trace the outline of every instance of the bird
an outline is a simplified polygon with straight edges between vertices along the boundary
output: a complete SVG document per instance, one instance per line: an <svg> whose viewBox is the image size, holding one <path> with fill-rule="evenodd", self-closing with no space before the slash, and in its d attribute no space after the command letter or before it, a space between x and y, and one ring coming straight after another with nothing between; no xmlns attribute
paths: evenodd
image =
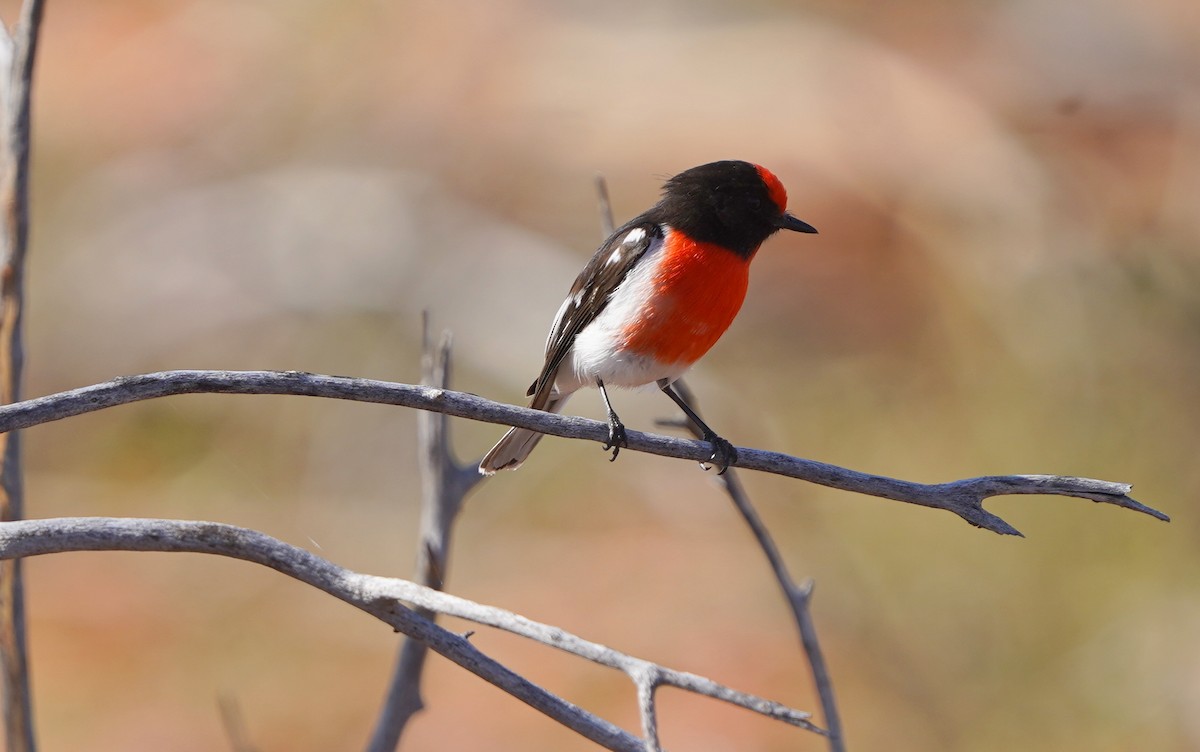
<svg viewBox="0 0 1200 752"><path fill-rule="evenodd" d="M627 443L626 429L613 407L606 387L638 387L655 384L697 424L713 450L708 462L724 471L738 459L735 448L703 422L672 385L719 340L737 315L747 292L750 263L765 240L780 230L816 234L816 228L788 213L787 192L779 178L763 166L740 160L724 160L692 167L666 180L659 202L614 231L599 247L574 282L555 317L547 339L542 369L528 390L531 408L557 414L572 394L583 387L598 387L608 416L608 437L603 449L612 451L611 462ZM544 434L522 428L511 428L481 460L478 471L485 475L521 466Z"/></svg>

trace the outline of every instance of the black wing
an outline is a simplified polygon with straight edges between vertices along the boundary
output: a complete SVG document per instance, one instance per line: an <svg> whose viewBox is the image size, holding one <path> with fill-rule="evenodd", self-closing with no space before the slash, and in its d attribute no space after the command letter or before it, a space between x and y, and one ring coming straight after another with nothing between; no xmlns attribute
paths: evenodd
<svg viewBox="0 0 1200 752"><path fill-rule="evenodd" d="M559 310L547 339L544 364L541 372L527 392L527 396L536 395L543 398L548 395L559 367L572 346L578 333L601 313L607 305L613 293L624 280L630 270L647 251L664 238L663 229L658 223L647 220L644 214L616 230L599 248L576 279L567 298Z"/></svg>

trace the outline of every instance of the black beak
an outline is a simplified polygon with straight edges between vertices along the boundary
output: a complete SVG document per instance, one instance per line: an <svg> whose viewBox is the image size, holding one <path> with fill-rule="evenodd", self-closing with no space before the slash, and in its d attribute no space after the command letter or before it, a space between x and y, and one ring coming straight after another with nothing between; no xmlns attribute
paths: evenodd
<svg viewBox="0 0 1200 752"><path fill-rule="evenodd" d="M777 227L788 230L805 233L814 234L818 233L817 229L811 225L785 212L781 215L777 221Z"/></svg>

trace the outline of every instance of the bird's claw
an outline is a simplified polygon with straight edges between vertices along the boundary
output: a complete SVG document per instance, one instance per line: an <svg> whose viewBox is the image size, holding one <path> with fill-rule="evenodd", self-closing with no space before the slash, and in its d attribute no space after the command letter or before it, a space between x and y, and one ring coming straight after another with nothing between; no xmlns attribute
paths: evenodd
<svg viewBox="0 0 1200 752"><path fill-rule="evenodd" d="M609 434L607 442L603 445L603 449L607 450L612 449L612 455L609 462L615 461L619 453L620 449L628 446L628 442L625 427L620 421L615 419L615 416L610 416L609 427Z"/></svg>
<svg viewBox="0 0 1200 752"><path fill-rule="evenodd" d="M738 455L736 449L730 442L715 434L705 434L704 440L709 442L712 446L713 450L707 461L699 463L706 471L710 465L719 468L718 475L723 475L731 466L737 462Z"/></svg>

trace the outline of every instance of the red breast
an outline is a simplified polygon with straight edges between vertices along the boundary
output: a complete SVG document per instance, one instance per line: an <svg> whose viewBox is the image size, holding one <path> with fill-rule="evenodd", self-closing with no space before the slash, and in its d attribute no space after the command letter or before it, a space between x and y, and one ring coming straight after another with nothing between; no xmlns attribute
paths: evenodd
<svg viewBox="0 0 1200 752"><path fill-rule="evenodd" d="M749 277L749 259L715 244L696 241L679 231L671 230L666 236L655 276L655 291L639 316L624 329L624 349L642 355L647 355L664 364L691 364L704 355L717 341L733 321L745 298Z"/></svg>

